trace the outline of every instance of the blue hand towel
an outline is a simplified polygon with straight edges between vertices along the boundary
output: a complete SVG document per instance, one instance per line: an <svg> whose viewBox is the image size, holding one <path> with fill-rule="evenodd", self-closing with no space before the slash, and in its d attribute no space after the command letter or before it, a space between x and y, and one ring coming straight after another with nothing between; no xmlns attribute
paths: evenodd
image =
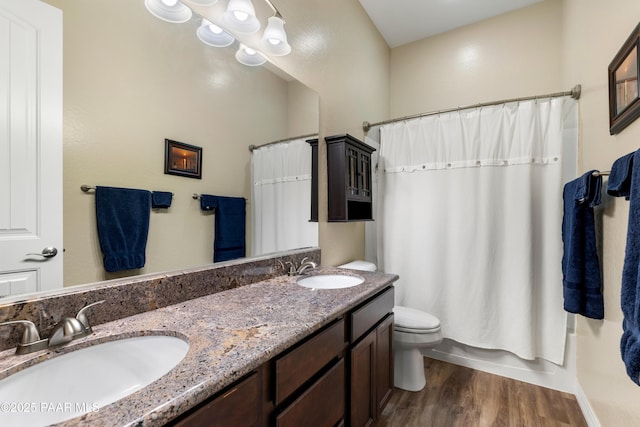
<svg viewBox="0 0 640 427"><path fill-rule="evenodd" d="M168 208L171 206L173 194L171 192L159 191L152 191L152 208Z"/></svg>
<svg viewBox="0 0 640 427"><path fill-rule="evenodd" d="M601 200L601 194L602 178L593 176L593 171L589 171L579 178L566 184L563 191L564 211L562 226L562 237L564 248L562 263L563 279L564 309L569 312L580 314L595 319L602 319L604 315L604 307L601 286L601 278L600 265L597 250L593 207L598 205Z"/></svg>
<svg viewBox="0 0 640 427"><path fill-rule="evenodd" d="M631 181L634 153L630 153L618 159L613 163L607 184L607 193L612 196L617 197L624 197L629 201Z"/></svg>
<svg viewBox="0 0 640 427"><path fill-rule="evenodd" d="M96 191L96 212L98 235L101 249L103 253L103 262L105 270L109 272L141 268L145 263L145 252L149 226L151 199L150 191L142 190L97 186Z"/></svg>
<svg viewBox="0 0 640 427"><path fill-rule="evenodd" d="M633 162L630 186L630 196L628 226L628 230L622 278L621 305L624 318L622 323L623 333L620 344L622 360L625 364L627 372L632 381L639 385L640 365L640 315L638 311L638 305L640 301L639 288L640 282L639 278L640 270L640 162ZM640 153L639 149L636 153Z"/></svg>
<svg viewBox="0 0 640 427"><path fill-rule="evenodd" d="M246 202L244 198L227 197L206 195L200 195L201 209L205 211L215 209L214 262L230 260L245 257L246 253L246 230L245 226L246 210Z"/></svg>
<svg viewBox="0 0 640 427"><path fill-rule="evenodd" d="M218 197L210 195L202 194L200 196L200 204L201 210L206 211L211 211L215 209L217 203L217 198Z"/></svg>

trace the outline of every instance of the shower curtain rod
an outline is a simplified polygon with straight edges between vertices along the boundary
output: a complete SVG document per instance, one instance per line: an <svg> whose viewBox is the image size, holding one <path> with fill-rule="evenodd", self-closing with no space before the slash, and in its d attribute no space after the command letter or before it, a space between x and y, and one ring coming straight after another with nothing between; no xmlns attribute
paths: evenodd
<svg viewBox="0 0 640 427"><path fill-rule="evenodd" d="M274 141L260 145L249 145L248 149L252 152L256 149L283 142L290 141L298 139L314 137L318 137L318 133L314 133L312 134L308 134L297 136L282 139Z"/></svg>
<svg viewBox="0 0 640 427"><path fill-rule="evenodd" d="M369 123L368 121L364 121L362 125L364 131L368 132L371 127L381 125L393 123L406 120L424 117L445 113L463 110L497 105L506 103L531 100L546 98L550 98L566 96L570 96L574 99L579 99L581 94L581 85L579 84L573 87L570 91L560 92L542 95L533 96L508 99L459 107L407 116L399 118L382 121L374 123Z"/></svg>

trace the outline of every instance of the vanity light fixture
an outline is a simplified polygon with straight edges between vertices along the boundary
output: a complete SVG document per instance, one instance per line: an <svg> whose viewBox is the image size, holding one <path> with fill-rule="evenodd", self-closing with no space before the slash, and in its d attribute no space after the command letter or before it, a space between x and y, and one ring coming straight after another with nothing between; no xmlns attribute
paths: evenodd
<svg viewBox="0 0 640 427"><path fill-rule="evenodd" d="M288 43L287 36L284 27L284 21L278 13L274 16L270 17L262 38L262 47L266 52L276 56L283 56L289 54L291 50L291 46Z"/></svg>
<svg viewBox="0 0 640 427"><path fill-rule="evenodd" d="M240 47L236 53L235 56L238 61L244 65L251 66L259 66L264 64L267 59L259 52L241 43Z"/></svg>
<svg viewBox="0 0 640 427"><path fill-rule="evenodd" d="M219 17L210 16L210 20L203 17L201 23L196 32L198 38L205 44L216 47L226 47L233 44L238 33L248 34L257 32L261 26L260 22L256 16L254 6L251 0L228 0L225 12ZM291 50L284 27L285 22L279 11L270 0L264 0L272 10L274 15L268 18L267 26L261 38L257 37L250 44L252 48L242 43L235 56L240 63L250 66L258 66L263 64L268 60L261 52L275 56L283 56L289 54ZM190 20L192 16L192 10L179 0L145 0L145 6L155 16L165 21L175 23L182 23ZM187 4L202 6L213 6L219 0L188 0ZM213 8L207 14L214 13Z"/></svg>
<svg viewBox="0 0 640 427"><path fill-rule="evenodd" d="M158 18L167 22L174 23L183 23L188 21L192 16L192 10L178 0L145 0L145 5L149 12Z"/></svg>
<svg viewBox="0 0 640 427"><path fill-rule="evenodd" d="M255 14L255 10L251 0L229 0L223 19L228 28L232 31L248 34L257 32L260 28L260 23Z"/></svg>
<svg viewBox="0 0 640 427"><path fill-rule="evenodd" d="M235 38L218 26L212 23L205 18L203 18L202 23L197 30L197 37L204 43L216 47L226 47L231 45L235 40Z"/></svg>

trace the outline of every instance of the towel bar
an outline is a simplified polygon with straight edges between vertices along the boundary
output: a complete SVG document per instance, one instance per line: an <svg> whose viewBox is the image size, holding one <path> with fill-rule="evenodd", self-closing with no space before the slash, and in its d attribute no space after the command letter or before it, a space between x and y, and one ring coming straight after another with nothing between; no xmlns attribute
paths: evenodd
<svg viewBox="0 0 640 427"><path fill-rule="evenodd" d="M80 187L81 191L82 191L86 193L92 190L94 190L97 188L95 187L84 184L83 183ZM174 193L171 193L173 197L174 195L175 197Z"/></svg>
<svg viewBox="0 0 640 427"><path fill-rule="evenodd" d="M595 173L594 171L592 175L596 177L601 176L608 176L610 173L610 171L596 171Z"/></svg>
<svg viewBox="0 0 640 427"><path fill-rule="evenodd" d="M200 194L196 193L194 193L193 192L192 197L194 200L198 200L200 198ZM248 203L249 202L247 198L245 198L245 201Z"/></svg>

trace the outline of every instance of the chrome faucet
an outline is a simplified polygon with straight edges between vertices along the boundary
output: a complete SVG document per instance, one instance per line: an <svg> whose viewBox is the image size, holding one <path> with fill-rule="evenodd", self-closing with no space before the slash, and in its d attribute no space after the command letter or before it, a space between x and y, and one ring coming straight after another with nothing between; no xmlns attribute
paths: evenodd
<svg viewBox="0 0 640 427"><path fill-rule="evenodd" d="M294 276L303 274L307 269L312 268L316 268L317 264L307 258L309 257L305 257L301 260L299 268L298 266L297 268L295 262L289 261L286 262L289 266L287 273L290 276ZM287 270L285 266L279 259L278 261L284 270Z"/></svg>
<svg viewBox="0 0 640 427"><path fill-rule="evenodd" d="M77 314L75 318L68 317L64 318L54 326L53 330L48 340L48 346L53 347L65 344L71 341L91 334L92 330L91 326L85 313L87 309L94 306L105 302L105 300L101 300L88 305L82 308Z"/></svg>
<svg viewBox="0 0 640 427"><path fill-rule="evenodd" d="M64 318L54 326L53 330L49 338L42 339L34 323L27 320L17 320L1 322L0 326L4 325L19 324L24 325L25 327L22 337L16 348L16 354L22 355L45 349L49 347L55 347L69 342L74 339L83 337L91 334L92 330L91 326L86 315L86 310L91 307L106 302L103 300L84 306L77 314L75 318Z"/></svg>
<svg viewBox="0 0 640 427"><path fill-rule="evenodd" d="M298 276L299 275L303 274L306 270L310 268L313 269L317 267L317 264L306 257L301 260L301 262L296 272Z"/></svg>

